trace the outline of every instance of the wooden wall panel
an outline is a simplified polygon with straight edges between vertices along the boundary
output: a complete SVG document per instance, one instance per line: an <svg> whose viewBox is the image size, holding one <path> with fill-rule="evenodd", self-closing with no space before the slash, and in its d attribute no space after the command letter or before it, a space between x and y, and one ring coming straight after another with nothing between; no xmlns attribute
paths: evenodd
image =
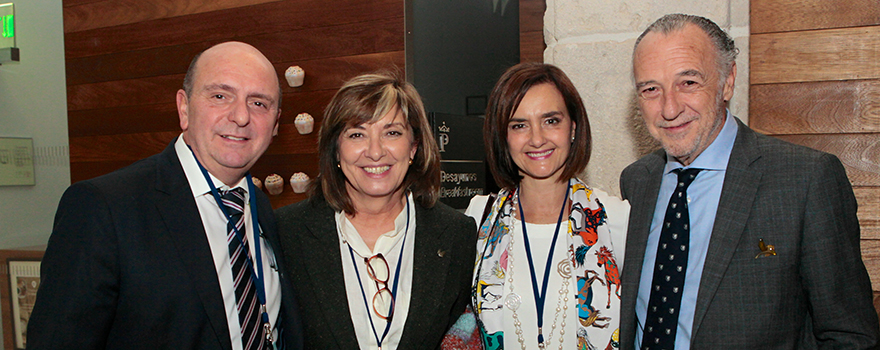
<svg viewBox="0 0 880 350"><path fill-rule="evenodd" d="M104 1L105 0L63 0L62 4L63 8L65 8L77 6Z"/></svg>
<svg viewBox="0 0 880 350"><path fill-rule="evenodd" d="M520 0L520 55L520 62L544 62L543 53L546 47L543 35L543 20L546 9L546 0Z"/></svg>
<svg viewBox="0 0 880 350"><path fill-rule="evenodd" d="M281 0L169 0L159 1L101 0L73 6L67 6L64 10L64 32L74 32L92 29L122 25L158 19L209 12L271 2L276 2Z"/></svg>
<svg viewBox="0 0 880 350"><path fill-rule="evenodd" d="M845 167L859 205L858 214L862 238L862 255L871 277L875 296L874 307L880 311L880 3L875 0L752 0L750 23L750 125L761 132L792 142L835 154L840 158Z"/></svg>
<svg viewBox="0 0 880 350"><path fill-rule="evenodd" d="M877 315L878 313L878 317L880 317L880 292L874 292L874 302L873 304L875 309L878 310Z"/></svg>
<svg viewBox="0 0 880 350"><path fill-rule="evenodd" d="M845 81L810 82L806 83L753 85L750 90L750 107L762 115L758 118L751 118L750 123L751 127L764 133L775 134L810 134L880 132L880 80L849 80Z"/></svg>
<svg viewBox="0 0 880 350"><path fill-rule="evenodd" d="M544 60L543 54L546 47L546 45L544 41L543 32L528 32L523 34L522 32L520 46L520 62L543 62Z"/></svg>
<svg viewBox="0 0 880 350"><path fill-rule="evenodd" d="M766 0L764 1L752 1L750 9L751 17L750 25L752 34L762 33L834 28L873 25L880 25L880 3L876 0L848 0L844 1L832 0Z"/></svg>
<svg viewBox="0 0 880 350"><path fill-rule="evenodd" d="M880 187L854 187L854 193L859 206L858 211L858 215L861 227L861 235L863 239L871 239L880 240Z"/></svg>
<svg viewBox="0 0 880 350"><path fill-rule="evenodd" d="M880 137L876 134L834 134L830 135L776 135L781 139L833 154L838 156L846 169L850 182L855 186L880 186L880 148Z"/></svg>
<svg viewBox="0 0 880 350"><path fill-rule="evenodd" d="M880 79L880 26L863 27L752 35L750 39L750 84L823 81L830 80Z"/></svg>
<svg viewBox="0 0 880 350"><path fill-rule="evenodd" d="M546 0L520 0L519 4L520 26L520 32L543 32L544 26L543 20L546 9Z"/></svg>
<svg viewBox="0 0 880 350"><path fill-rule="evenodd" d="M861 244L862 258L871 277L872 287L874 291L880 291L880 265L880 240L862 240Z"/></svg>
<svg viewBox="0 0 880 350"><path fill-rule="evenodd" d="M242 37L320 27L329 27L372 20L403 17L403 7L399 0L337 0L333 1L315 0L288 0L238 8L140 22L119 26L66 33L65 38L65 49L67 58L85 57L117 52L140 50L165 46L216 40L223 41ZM276 45L285 45L290 43L280 42ZM328 40L322 44L333 44Z"/></svg>
<svg viewBox="0 0 880 350"><path fill-rule="evenodd" d="M184 74L171 75L145 78L141 79L117 80L91 84L69 85L67 90L68 104L68 110L72 111L90 109L110 108L146 104L152 104L174 102L177 89L181 89Z"/></svg>
<svg viewBox="0 0 880 350"><path fill-rule="evenodd" d="M399 28L403 28L403 17L396 17L334 26L273 33L238 38L234 40L246 42L259 48L267 58L274 62L290 62L347 56L367 53L403 50L403 37L399 35ZM208 47L225 40L210 41L161 47L143 50L112 53L95 57L68 58L66 63L68 84L73 85L116 80L185 73L193 56Z"/></svg>

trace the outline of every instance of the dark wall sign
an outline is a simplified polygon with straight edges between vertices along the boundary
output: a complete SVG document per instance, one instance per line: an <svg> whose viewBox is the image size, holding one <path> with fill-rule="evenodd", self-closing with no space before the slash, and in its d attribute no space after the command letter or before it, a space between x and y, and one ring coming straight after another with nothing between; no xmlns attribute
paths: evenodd
<svg viewBox="0 0 880 350"><path fill-rule="evenodd" d="M483 118L476 116L464 116L436 113L432 113L431 117L434 128L434 133L441 155L441 185L440 200L445 203L457 209L466 209L472 196L487 193L487 174L482 134L482 128Z"/></svg>

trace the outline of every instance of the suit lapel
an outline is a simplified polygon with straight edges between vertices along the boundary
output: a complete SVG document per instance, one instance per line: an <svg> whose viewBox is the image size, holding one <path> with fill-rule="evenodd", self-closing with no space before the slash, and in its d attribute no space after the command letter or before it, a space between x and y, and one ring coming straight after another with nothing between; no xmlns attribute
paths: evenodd
<svg viewBox="0 0 880 350"><path fill-rule="evenodd" d="M628 227L624 268L622 275L622 310L635 310L635 306L638 295L638 290L645 251L662 178L662 173L665 163L665 154L662 150L653 153L650 161L645 164L640 173L634 175L632 180L637 184L635 193L626 193L632 205ZM636 314L633 312L621 313L621 338L628 339L635 339ZM633 347L633 343L622 344L622 348L628 349Z"/></svg>
<svg viewBox="0 0 880 350"><path fill-rule="evenodd" d="M451 247L447 247L443 238L448 223L437 215L439 211L425 209L416 204L416 223L412 287L409 310L403 333L398 347L404 349L422 347L425 333L434 325L429 315L438 315L445 314L449 311L436 309L442 304L443 294L447 289L446 278L449 272L451 258L445 257Z"/></svg>
<svg viewBox="0 0 880 350"><path fill-rule="evenodd" d="M309 206L311 212L303 216L306 220L305 225L309 234L304 234L302 243L305 248L301 249L303 261L307 262L310 285L312 292L318 296L320 301L318 306L325 318L325 323L332 326L328 330L336 340L340 349L353 349L358 347L347 298L338 238L333 210L323 202L319 207Z"/></svg>
<svg viewBox="0 0 880 350"><path fill-rule="evenodd" d="M750 214L758 187L762 177L762 172L752 165L760 156L755 133L750 129L737 120L738 132L729 160L719 203L702 275L694 318L693 330L691 340L696 337L703 319L732 258Z"/></svg>
<svg viewBox="0 0 880 350"><path fill-rule="evenodd" d="M189 184L178 159L172 142L162 153L158 162L156 184L154 190L155 204L160 217L155 219L163 222L170 240L174 245L181 265L185 268L188 275L189 284L196 290L204 306L206 314L212 326L218 341L223 348L231 349L231 344L225 310L213 258L197 206L192 196Z"/></svg>

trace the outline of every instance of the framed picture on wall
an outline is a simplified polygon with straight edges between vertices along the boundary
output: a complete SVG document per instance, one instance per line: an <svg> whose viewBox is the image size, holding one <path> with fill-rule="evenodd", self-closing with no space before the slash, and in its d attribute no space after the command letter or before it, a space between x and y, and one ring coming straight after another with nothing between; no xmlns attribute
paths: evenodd
<svg viewBox="0 0 880 350"><path fill-rule="evenodd" d="M27 326L40 284L40 265L43 251L20 250L0 250L0 260L5 264L0 272L7 276L0 276L0 308L2 312L3 337L5 349L25 349L27 342Z"/></svg>

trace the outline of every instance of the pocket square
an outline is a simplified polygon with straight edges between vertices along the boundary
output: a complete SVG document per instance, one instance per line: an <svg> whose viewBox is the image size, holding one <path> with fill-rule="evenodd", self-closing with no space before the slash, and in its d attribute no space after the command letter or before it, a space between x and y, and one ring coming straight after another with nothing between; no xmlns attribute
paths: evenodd
<svg viewBox="0 0 880 350"><path fill-rule="evenodd" d="M762 238L759 238L758 247L760 249L760 253L757 254L755 258L756 259L763 256L774 256L777 254L776 253L774 245L770 245L765 243Z"/></svg>

